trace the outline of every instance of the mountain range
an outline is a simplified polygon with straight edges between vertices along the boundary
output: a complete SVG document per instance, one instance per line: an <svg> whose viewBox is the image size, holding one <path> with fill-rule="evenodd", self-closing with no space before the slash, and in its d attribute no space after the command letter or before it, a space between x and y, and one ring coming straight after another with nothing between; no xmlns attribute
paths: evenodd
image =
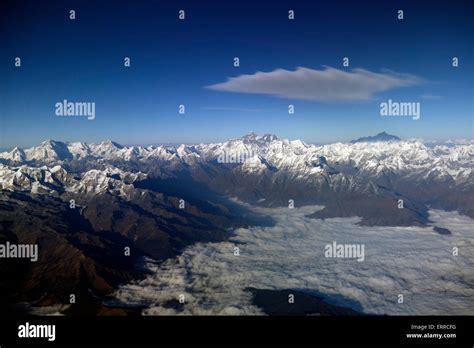
<svg viewBox="0 0 474 348"><path fill-rule="evenodd" d="M472 217L474 210L467 204L474 185L473 176L473 155L474 143L470 141L448 144L429 145L420 140L401 140L384 132L372 137L361 138L350 143L337 143L321 146L307 144L302 141L281 139L274 135L259 136L253 133L223 143L171 146L122 146L112 141L106 141L98 144L68 143L49 140L37 146L23 150L16 148L9 152L0 153L0 188L5 190L61 195L85 194L91 196L106 193L114 193L123 198L131 197L137 188L149 188L166 182L167 189L192 182L220 195L237 198L248 203L269 206L285 206L291 198L297 205L335 203L346 206L350 203L340 201L349 196L353 199L363 200L365 196L373 199L394 200L403 199L407 209L419 213L405 223L423 222L424 208L418 204L426 204L443 209L456 209ZM332 216L347 215L352 211L342 212L332 205ZM359 210L356 215L362 216L369 224L385 224L373 221ZM222 163L221 158L243 158L242 162L230 161Z"/></svg>
<svg viewBox="0 0 474 348"><path fill-rule="evenodd" d="M0 273L10 282L2 282L0 290L9 303L32 302L41 305L64 302L73 290L89 300L91 313L108 313L114 309L105 308L97 298L109 295L118 284L142 276L135 266L144 257L162 260L173 256L192 243L224 240L231 234L232 229L250 224L272 224L267 220L252 213L251 205L268 207L322 205L324 209L311 214L313 218L324 218L359 216L361 225L398 226L429 225L428 208L455 210L474 218L474 141L433 144L417 139L403 140L384 132L372 137L363 137L348 143L337 143L318 146L298 140L281 139L271 134L260 136L253 133L221 143L169 146L123 146L110 140L95 144L47 140L37 146L25 149L16 148L0 154L0 242L6 240L21 243L39 243L41 256L37 263L14 261L16 269L25 268L26 272L12 272L11 265L1 264ZM123 249L131 247L131 257L124 256Z"/></svg>

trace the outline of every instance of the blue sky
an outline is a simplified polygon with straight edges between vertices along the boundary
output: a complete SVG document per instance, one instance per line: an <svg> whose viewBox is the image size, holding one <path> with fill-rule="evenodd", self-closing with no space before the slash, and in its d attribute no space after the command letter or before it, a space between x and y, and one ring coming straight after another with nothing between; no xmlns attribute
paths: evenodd
<svg viewBox="0 0 474 348"><path fill-rule="evenodd" d="M0 6L0 147L30 146L49 138L66 141L97 141L112 139L122 144L184 143L219 141L254 131L319 143L343 141L384 131L403 137L417 137L436 140L473 137L473 62L472 47L474 7L470 1L402 1L392 2L310 1L280 1L276 4L252 1L222 2L204 0L200 1L49 1L40 3L35 1L2 2ZM406 86L385 86L365 98L344 101L345 91L339 101L318 96L318 90L323 89L344 87L346 79L302 77L294 79L294 73L299 66L321 73L329 66L346 74L349 82L358 69L400 79L400 85L407 81L405 73L418 80ZM299 88L316 97L311 99L269 93L244 93L249 87L242 75L254 75L259 71L269 73L269 86L284 89L290 94ZM383 118L379 115L380 103L387 100L421 102L421 118L416 121L406 117ZM96 102L96 118L55 117L55 103L62 100ZM238 91L228 92L227 78L238 78ZM22 57L22 68L14 68L14 57ZM122 61L125 56L131 57L131 68L125 68ZM460 66L453 69L451 62L453 56L459 57ZM397 9L404 9L405 20L397 20ZM177 19L180 8L186 10L186 20ZM367 81L363 79L352 88L356 93ZM342 57L350 57L350 67L342 67ZM76 19L72 21L68 18L70 8L76 10ZM186 115L180 115L177 108L181 104L186 105ZM288 9L295 10L295 20L288 21ZM281 77L275 72L278 68L292 72ZM295 115L288 115L287 107L295 104ZM233 67L233 59L240 57L240 68ZM305 80L311 88L297 86ZM250 87L258 89L258 77ZM222 88L213 89L205 87L219 84Z"/></svg>

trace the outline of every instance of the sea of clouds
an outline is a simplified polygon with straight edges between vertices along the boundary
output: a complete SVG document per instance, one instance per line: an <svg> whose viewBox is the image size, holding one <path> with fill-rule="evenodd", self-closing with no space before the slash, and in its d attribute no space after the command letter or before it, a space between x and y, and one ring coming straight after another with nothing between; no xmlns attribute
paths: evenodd
<svg viewBox="0 0 474 348"><path fill-rule="evenodd" d="M199 315L250 315L263 314L260 309L252 304L252 296L246 289L250 287L261 289L296 289L323 296L330 303L346 306L367 313L397 315L474 315L474 220L454 212L430 211L430 218L436 226L448 228L453 235L442 235L433 231L432 227L371 227L356 225L360 218L313 219L306 217L322 207L309 206L295 209L281 208L254 208L261 214L271 216L276 222L274 226L266 227L259 226L237 229L234 236L225 242L196 244L188 248L179 256L159 264L149 260L146 267L152 272L146 279L122 286L117 292L114 302L123 305L144 306L143 315L169 315L176 314ZM365 245L365 259L362 263L354 259L326 258L324 254L324 246L333 242ZM185 294L184 310L175 309L165 304L177 300L180 294ZM399 293L404 295L404 304L397 303ZM234 256L234 246L239 246L240 256ZM453 247L459 248L459 256L453 256Z"/></svg>

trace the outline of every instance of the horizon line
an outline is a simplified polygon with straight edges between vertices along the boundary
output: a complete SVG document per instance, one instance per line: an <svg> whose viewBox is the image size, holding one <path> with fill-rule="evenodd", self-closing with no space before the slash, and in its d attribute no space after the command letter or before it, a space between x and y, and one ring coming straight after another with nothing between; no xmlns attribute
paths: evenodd
<svg viewBox="0 0 474 348"><path fill-rule="evenodd" d="M137 143L119 142L112 139L106 139L98 141L93 141L59 140L48 138L34 145L24 146L19 146L17 145L5 147L0 147L0 152L9 152L16 148L23 149L21 150L32 148L40 145L46 142L51 141L68 145L76 143L93 144L100 144L108 142L114 143L120 146L127 147L142 146L140 147L161 146L170 146L174 147L182 145L188 145L211 144L226 142L227 141L241 139L249 135L254 135L260 138L267 136L274 136L280 140L296 141L299 140L311 145L328 145L337 143L341 143L345 144L353 142L362 138L368 138L377 136L381 134L398 137L384 131L379 132L374 135L364 136L354 139L345 141L339 140L323 142L311 141L306 141L300 138L296 138L292 139L284 137L279 137L278 135L271 133L265 133L261 135L252 131L238 137L230 137L225 140L218 140L206 142L201 141L195 142L151 142ZM403 138L399 137L398 141L421 141L425 143L437 143L468 142L473 141L474 139L462 138L452 138L443 140L437 139L426 139L417 137Z"/></svg>

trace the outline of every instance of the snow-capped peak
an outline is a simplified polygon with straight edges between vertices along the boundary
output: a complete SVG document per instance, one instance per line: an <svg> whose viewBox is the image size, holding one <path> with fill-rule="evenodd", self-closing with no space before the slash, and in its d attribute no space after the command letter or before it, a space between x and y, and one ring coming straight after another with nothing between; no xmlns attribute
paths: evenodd
<svg viewBox="0 0 474 348"><path fill-rule="evenodd" d="M270 143L274 141L279 139L276 135L270 134L266 134L262 136L260 136L256 133L255 132L251 132L240 138L236 140L241 140L245 142L246 143Z"/></svg>
<svg viewBox="0 0 474 348"><path fill-rule="evenodd" d="M109 139L101 143L101 145L109 147L112 147L118 149L122 149L125 147Z"/></svg>

